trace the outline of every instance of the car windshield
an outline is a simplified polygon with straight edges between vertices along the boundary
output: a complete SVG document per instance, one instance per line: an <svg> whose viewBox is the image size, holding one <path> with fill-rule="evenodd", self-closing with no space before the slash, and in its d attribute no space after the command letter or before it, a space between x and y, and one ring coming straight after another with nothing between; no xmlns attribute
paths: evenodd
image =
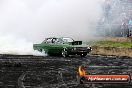
<svg viewBox="0 0 132 88"><path fill-rule="evenodd" d="M72 42L75 41L71 38L62 38L64 42Z"/></svg>

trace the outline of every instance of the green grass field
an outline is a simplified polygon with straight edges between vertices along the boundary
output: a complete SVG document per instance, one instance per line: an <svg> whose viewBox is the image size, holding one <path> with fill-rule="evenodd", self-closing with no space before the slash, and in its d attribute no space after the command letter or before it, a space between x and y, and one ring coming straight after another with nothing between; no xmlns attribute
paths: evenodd
<svg viewBox="0 0 132 88"><path fill-rule="evenodd" d="M96 46L105 47L119 47L132 48L132 42L122 42L108 41L93 41L95 42L92 41L88 43L86 43L92 46Z"/></svg>

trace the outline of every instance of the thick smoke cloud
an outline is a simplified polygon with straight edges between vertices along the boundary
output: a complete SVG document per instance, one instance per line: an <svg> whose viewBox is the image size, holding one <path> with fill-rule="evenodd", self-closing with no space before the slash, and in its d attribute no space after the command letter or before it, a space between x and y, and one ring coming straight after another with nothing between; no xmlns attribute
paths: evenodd
<svg viewBox="0 0 132 88"><path fill-rule="evenodd" d="M94 36L97 23L100 18L102 14L102 12L101 5L103 0L1 0L0 3L0 34L2 39L0 41L1 46L0 47L4 47L4 45L12 44L11 45L11 50L18 51L17 49L23 50L24 48L28 49L27 45L26 47L26 42L30 47L28 48L32 48L32 44L35 43L41 42L46 37L56 36L58 37L63 36L72 37L78 40L86 40L90 39L91 36ZM14 38L13 40L6 36L11 36ZM5 41L7 42L3 44L4 40ZM21 44L17 43L21 41ZM5 37L3 39L2 35L3 36ZM24 38L24 43L23 41ZM14 47L17 46L19 47Z"/></svg>
<svg viewBox="0 0 132 88"><path fill-rule="evenodd" d="M102 5L104 14L105 15L101 15L103 16L100 22L100 27L102 27L97 29L103 30L100 32L102 32L101 34L105 36L128 36L128 31L131 30L131 24L129 24L129 22L132 18L132 0L105 0L103 6Z"/></svg>

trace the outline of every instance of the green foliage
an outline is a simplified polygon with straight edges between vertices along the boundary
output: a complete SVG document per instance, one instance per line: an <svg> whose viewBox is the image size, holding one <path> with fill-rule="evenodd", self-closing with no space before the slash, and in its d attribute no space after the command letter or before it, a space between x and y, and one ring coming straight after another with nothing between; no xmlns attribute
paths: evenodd
<svg viewBox="0 0 132 88"><path fill-rule="evenodd" d="M94 43L93 46L97 46L106 47L121 47L132 48L132 42L121 42L107 41L98 41Z"/></svg>

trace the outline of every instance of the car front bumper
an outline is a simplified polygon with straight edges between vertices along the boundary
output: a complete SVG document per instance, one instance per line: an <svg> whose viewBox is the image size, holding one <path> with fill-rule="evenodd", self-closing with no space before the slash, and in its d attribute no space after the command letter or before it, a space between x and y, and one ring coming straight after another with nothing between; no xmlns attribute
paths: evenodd
<svg viewBox="0 0 132 88"><path fill-rule="evenodd" d="M86 53L85 54L89 53L92 49L91 48L89 49L84 49L86 50L82 49L77 49L75 50L73 49L69 51L69 54L78 54L78 55L82 54Z"/></svg>

